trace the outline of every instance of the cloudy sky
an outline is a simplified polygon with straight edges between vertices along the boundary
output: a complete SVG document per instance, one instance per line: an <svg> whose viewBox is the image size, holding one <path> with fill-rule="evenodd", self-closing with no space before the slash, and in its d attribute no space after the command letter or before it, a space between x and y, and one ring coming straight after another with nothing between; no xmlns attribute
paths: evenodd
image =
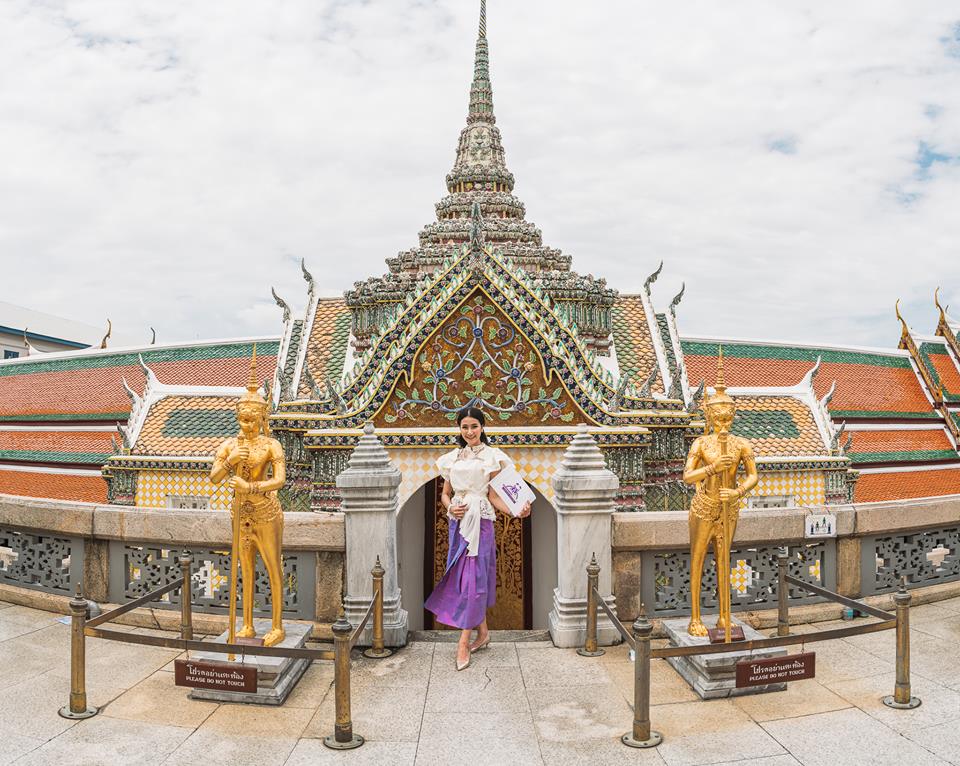
<svg viewBox="0 0 960 766"><path fill-rule="evenodd" d="M894 347L899 333L892 306L898 296L916 330L934 329L933 288L960 307L960 1L699 2L488 0L491 66L496 112L519 195L549 244L573 255L575 270L603 276L621 292L636 291L662 258L666 263L653 297L664 308L684 280L688 288L678 314L682 332ZM432 219L466 114L479 0L330 0L240 1L6 0L0 14L0 299L100 326L110 316L118 338L145 342L153 325L161 341L279 332L280 312L270 297L271 285L299 310L306 297L297 262L304 256L326 295L337 295L358 280L386 271L383 259L413 245L420 227Z"/></svg>

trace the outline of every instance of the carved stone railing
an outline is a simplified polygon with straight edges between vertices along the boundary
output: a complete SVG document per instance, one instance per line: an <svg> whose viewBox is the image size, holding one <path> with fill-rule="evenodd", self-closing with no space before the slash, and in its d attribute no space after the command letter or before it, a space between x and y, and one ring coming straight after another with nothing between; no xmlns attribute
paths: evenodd
<svg viewBox="0 0 960 766"><path fill-rule="evenodd" d="M226 614L228 605L229 555L231 540L230 514L224 511L153 509L37 499L0 495L0 599L4 588L25 589L69 598L79 584L87 598L102 603L124 603L179 578L178 556L186 549L192 555L194 576L191 590L193 609L199 613ZM289 618L333 622L339 609L345 545L342 513L284 513L284 614ZM255 613L267 615L268 580L259 558L255 590ZM175 593L150 606L154 608L179 608L179 595Z"/></svg>
<svg viewBox="0 0 960 766"><path fill-rule="evenodd" d="M853 598L892 593L903 575L909 589L954 585L960 594L960 495L890 502L781 509L745 510L741 513L731 559L734 610L772 610L777 604L776 555L787 545L790 554L789 575ZM615 513L612 532L614 584L618 610L627 620L635 618L642 600L650 614L663 617L689 613L691 598L690 590L688 514L682 511L651 514ZM834 513L837 517L837 537L804 539L804 517L811 513ZM711 555L704 566L702 605L709 610L715 601L716 571ZM798 589L790 589L790 605L817 601Z"/></svg>

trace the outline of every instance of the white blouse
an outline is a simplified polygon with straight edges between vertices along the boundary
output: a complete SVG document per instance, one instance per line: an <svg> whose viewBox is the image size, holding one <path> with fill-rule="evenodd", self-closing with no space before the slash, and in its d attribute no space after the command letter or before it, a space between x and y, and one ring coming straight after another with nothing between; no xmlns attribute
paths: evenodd
<svg viewBox="0 0 960 766"><path fill-rule="evenodd" d="M496 511L489 502L488 495L490 475L513 464L501 449L482 444L476 449L468 447L454 449L437 459L437 467L442 477L450 482L455 494L452 500L452 505L466 504L468 508L459 525L459 533L468 543L467 556L477 556L479 547L480 521L484 519L494 520Z"/></svg>

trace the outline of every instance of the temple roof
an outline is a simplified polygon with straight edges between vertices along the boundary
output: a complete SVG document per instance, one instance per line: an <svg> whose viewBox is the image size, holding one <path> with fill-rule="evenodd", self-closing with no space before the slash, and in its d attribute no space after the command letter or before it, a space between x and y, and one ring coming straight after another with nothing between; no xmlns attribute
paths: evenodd
<svg viewBox="0 0 960 766"><path fill-rule="evenodd" d="M818 359L823 360L814 384L818 398L825 396L835 382L836 388L828 404L831 417L843 420L888 418L903 419L935 419L939 417L912 368L910 355L907 351L806 346L735 340L702 339L686 337L681 342L690 382L695 383L704 378L708 380L715 370L718 348L722 342L727 382L729 386L767 386L792 385L803 376Z"/></svg>
<svg viewBox="0 0 960 766"><path fill-rule="evenodd" d="M926 462L944 460L957 461L958 455L942 426L934 429L912 430L903 430L883 429L863 431L851 431L852 442L848 454L855 465L868 465L872 464Z"/></svg>
<svg viewBox="0 0 960 766"><path fill-rule="evenodd" d="M957 494L960 490L960 468L944 468L942 469L882 472L874 473L862 473L856 484L854 502L866 502L889 501L921 497L927 497Z"/></svg>
<svg viewBox="0 0 960 766"><path fill-rule="evenodd" d="M236 417L236 406L240 396L204 395L181 395L166 396L152 404L131 453L135 455L211 457L220 443L225 439L238 433L239 428Z"/></svg>
<svg viewBox="0 0 960 766"><path fill-rule="evenodd" d="M831 456L830 447L817 423L810 404L800 397L783 394L757 394L751 395L737 394L735 390L728 390L735 400L736 414L731 430L734 434L750 440L758 458L780 456L802 457L815 456Z"/></svg>
<svg viewBox="0 0 960 766"><path fill-rule="evenodd" d="M241 391L248 374L253 343L257 343L259 376L272 377L279 343L276 337L116 349L93 349L50 353L0 362L0 493L94 502L106 501L106 485L101 476L101 467L122 448L121 441L130 449L142 432L145 437L140 446L173 455L186 448L202 449L196 445L210 432L210 423L195 412L208 405L187 403L169 412L166 420L155 427L166 404L151 414L152 405L177 392L221 391L225 383L230 391ZM186 450L182 454L205 454ZM151 424L145 429L144 418Z"/></svg>

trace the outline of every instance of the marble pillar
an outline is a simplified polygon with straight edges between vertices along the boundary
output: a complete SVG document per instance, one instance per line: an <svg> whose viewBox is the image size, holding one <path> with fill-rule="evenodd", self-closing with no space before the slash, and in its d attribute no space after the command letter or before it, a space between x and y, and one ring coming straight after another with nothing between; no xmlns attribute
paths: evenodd
<svg viewBox="0 0 960 766"><path fill-rule="evenodd" d="M585 425L581 426L565 453L562 464L552 479L557 517L558 585L554 592L554 605L549 617L550 634L555 645L564 648L584 646L586 631L587 566L594 554L600 567L598 590L612 610L616 611L612 590L612 565L611 524L619 482L617 476L607 468L601 451ZM598 644L607 645L621 642L620 634L603 611L598 614Z"/></svg>
<svg viewBox="0 0 960 766"><path fill-rule="evenodd" d="M384 571L384 637L386 646L397 647L407 644L408 615L401 605L401 594L398 580L397 547L398 492L402 474L391 461L381 442L375 435L373 425L368 423L350 457L347 469L337 476L336 483L341 495L341 509L345 517L346 557L346 592L344 603L347 619L353 626L360 623L373 595L371 572L378 555ZM372 632L372 616L359 643L369 646Z"/></svg>

